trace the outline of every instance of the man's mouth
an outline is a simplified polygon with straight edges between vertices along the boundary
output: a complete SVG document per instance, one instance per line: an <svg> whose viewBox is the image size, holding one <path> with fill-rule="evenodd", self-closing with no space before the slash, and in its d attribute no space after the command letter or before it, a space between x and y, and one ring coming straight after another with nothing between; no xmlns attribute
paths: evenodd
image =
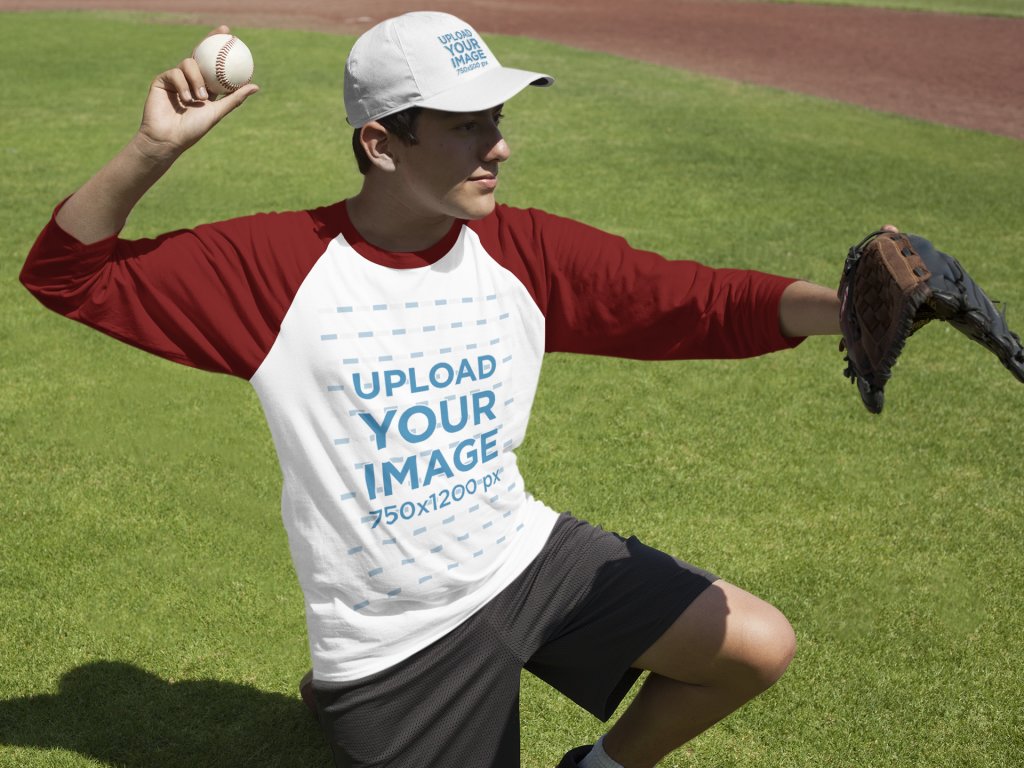
<svg viewBox="0 0 1024 768"><path fill-rule="evenodd" d="M497 179L496 174L479 174L469 177L469 181L484 189L492 190L496 188L497 184Z"/></svg>

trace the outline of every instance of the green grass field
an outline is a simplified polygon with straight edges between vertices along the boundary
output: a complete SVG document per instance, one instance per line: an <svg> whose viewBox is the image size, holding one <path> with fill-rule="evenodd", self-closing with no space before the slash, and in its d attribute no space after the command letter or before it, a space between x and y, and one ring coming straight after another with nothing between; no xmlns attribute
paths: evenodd
<svg viewBox="0 0 1024 768"><path fill-rule="evenodd" d="M44 310L16 281L23 257L54 206L130 138L150 79L187 53L205 30L124 15L5 14L0 25L2 196L0 231L0 767L327 766L330 758L294 687L308 665L302 605L279 519L279 470L255 396L246 383L154 359ZM625 534L636 534L776 603L793 621L801 645L790 671L772 690L662 763L674 767L1013 766L1024 761L1024 617L1024 487L1021 483L1024 390L991 356L948 327L935 326L912 338L897 368L882 417L869 415L845 378L835 339L811 339L797 350L748 361L656 364L567 356L548 357L521 463L536 497ZM545 70L560 78L554 88L520 95L505 111L513 158L503 172L505 202L544 208L624 234L637 246L724 266L746 266L836 284L846 247L883 221L923 234L962 260L991 295L1008 302L1010 324L1024 328L1022 142L509 37L492 43L505 63ZM231 215L325 204L358 189L341 102L340 75L350 38L243 28L263 91L189 153L140 205L124 234L141 236ZM526 675L523 702L523 766L552 767L567 748L599 736L603 725Z"/></svg>

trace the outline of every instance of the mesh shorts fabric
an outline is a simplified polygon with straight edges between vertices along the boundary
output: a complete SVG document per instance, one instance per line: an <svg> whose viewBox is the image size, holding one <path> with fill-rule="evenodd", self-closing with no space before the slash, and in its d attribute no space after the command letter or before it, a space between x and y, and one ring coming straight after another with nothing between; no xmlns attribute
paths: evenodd
<svg viewBox="0 0 1024 768"><path fill-rule="evenodd" d="M524 667L602 720L608 719L641 673L630 666L716 577L642 543L635 538L625 539L565 514L560 517L543 551L523 574L484 608L439 641L393 667L360 680L341 683L313 682L320 719L339 768L517 768L519 764L519 674Z"/></svg>

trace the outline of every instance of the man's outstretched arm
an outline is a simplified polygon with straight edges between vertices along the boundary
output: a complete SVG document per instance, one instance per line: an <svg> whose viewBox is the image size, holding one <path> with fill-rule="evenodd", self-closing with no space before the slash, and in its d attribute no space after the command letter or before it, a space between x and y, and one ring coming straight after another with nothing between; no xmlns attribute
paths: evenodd
<svg viewBox="0 0 1024 768"><path fill-rule="evenodd" d="M783 336L790 338L818 335L835 335L840 333L839 314L840 306L836 290L804 281L799 281L788 286L781 296L779 307L779 324ZM897 226L886 224L881 229L885 231L898 232Z"/></svg>
<svg viewBox="0 0 1024 768"><path fill-rule="evenodd" d="M840 330L839 321L839 303L836 290L808 282L798 281L788 286L782 294L779 304L779 325L783 336L790 338L818 335L838 334Z"/></svg>
<svg viewBox="0 0 1024 768"><path fill-rule="evenodd" d="M127 145L64 203L56 217L56 222L64 231L86 245L96 242L119 232L136 203L171 166L179 156L207 133L224 117L259 88L254 85L248 85L216 101L209 99L197 62L187 57L176 67L160 74L151 84L140 127ZM221 26L210 33L227 33L229 28Z"/></svg>

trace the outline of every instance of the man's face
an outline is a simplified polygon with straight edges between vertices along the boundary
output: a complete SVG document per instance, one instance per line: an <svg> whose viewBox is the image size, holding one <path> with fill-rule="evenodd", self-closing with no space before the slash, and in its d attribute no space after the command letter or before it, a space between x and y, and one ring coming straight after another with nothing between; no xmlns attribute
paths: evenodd
<svg viewBox="0 0 1024 768"><path fill-rule="evenodd" d="M498 127L501 116L501 106L480 112L456 113L425 110L418 116L415 128L416 144L408 146L396 141L390 144L396 172L405 203L426 213L441 214L462 219L479 219L489 214L494 208L499 164L508 159L510 150Z"/></svg>

